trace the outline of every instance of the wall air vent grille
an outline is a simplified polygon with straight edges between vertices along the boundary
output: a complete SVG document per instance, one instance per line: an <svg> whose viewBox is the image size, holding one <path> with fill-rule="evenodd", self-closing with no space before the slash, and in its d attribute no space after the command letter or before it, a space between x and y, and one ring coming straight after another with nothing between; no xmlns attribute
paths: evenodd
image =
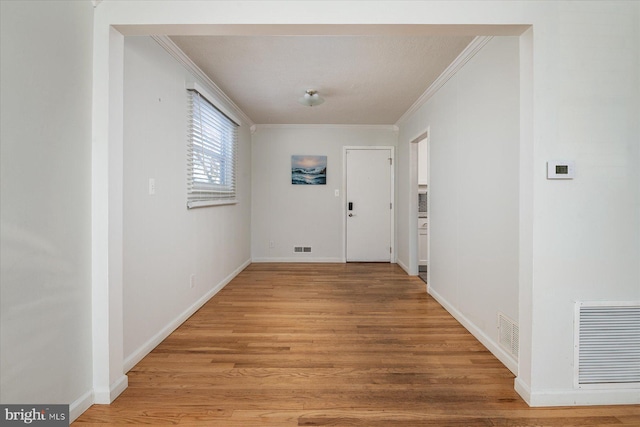
<svg viewBox="0 0 640 427"><path fill-rule="evenodd" d="M515 322L503 314L498 312L498 321L499 343L518 361L519 349L519 327Z"/></svg>
<svg viewBox="0 0 640 427"><path fill-rule="evenodd" d="M600 388L613 387L640 387L640 302L579 302L576 304L575 359L576 372L575 379L576 387L580 388L585 387Z"/></svg>
<svg viewBox="0 0 640 427"><path fill-rule="evenodd" d="M295 246L294 249L294 253L311 253L311 247L297 246Z"/></svg>

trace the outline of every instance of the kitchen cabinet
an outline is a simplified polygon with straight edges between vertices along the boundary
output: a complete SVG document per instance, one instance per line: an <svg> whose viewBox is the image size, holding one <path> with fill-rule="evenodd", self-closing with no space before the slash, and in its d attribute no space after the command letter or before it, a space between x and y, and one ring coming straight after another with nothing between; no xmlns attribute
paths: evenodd
<svg viewBox="0 0 640 427"><path fill-rule="evenodd" d="M427 156L428 152L427 147L427 139L424 139L418 143L418 185L428 185L428 160Z"/></svg>
<svg viewBox="0 0 640 427"><path fill-rule="evenodd" d="M418 218L418 229L419 237L418 241L419 261L419 266L427 266L429 258L428 249L428 218Z"/></svg>

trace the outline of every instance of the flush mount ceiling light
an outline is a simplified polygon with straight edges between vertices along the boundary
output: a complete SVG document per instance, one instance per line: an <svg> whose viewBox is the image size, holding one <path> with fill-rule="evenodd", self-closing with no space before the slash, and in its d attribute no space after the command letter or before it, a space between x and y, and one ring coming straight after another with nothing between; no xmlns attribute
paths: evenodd
<svg viewBox="0 0 640 427"><path fill-rule="evenodd" d="M316 90L311 90L311 89L306 91L305 95L303 97L299 98L298 102L303 105L311 107L322 104L324 102L324 98L320 97Z"/></svg>

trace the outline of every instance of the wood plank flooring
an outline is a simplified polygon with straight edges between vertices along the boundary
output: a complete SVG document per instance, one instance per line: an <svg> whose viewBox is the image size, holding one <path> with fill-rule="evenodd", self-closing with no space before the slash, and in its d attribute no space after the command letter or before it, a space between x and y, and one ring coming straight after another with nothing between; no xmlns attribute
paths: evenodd
<svg viewBox="0 0 640 427"><path fill-rule="evenodd" d="M111 405L94 405L75 422L79 426L143 425L218 426L516 426L640 426L640 408L636 406L615 406L564 408L529 408L513 389L514 376L425 292L425 283L416 277L409 277L395 264L252 264L129 372L129 388Z"/></svg>

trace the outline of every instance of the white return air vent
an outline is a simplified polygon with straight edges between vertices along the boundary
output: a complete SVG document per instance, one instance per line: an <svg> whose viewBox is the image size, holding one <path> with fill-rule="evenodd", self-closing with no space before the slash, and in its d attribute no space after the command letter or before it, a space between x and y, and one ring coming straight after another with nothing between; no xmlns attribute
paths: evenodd
<svg viewBox="0 0 640 427"><path fill-rule="evenodd" d="M498 325L499 341L502 347L506 350L518 361L519 349L519 326L513 321L502 313L498 313Z"/></svg>
<svg viewBox="0 0 640 427"><path fill-rule="evenodd" d="M575 351L575 387L580 388L629 388L640 387L640 302L576 302Z"/></svg>

